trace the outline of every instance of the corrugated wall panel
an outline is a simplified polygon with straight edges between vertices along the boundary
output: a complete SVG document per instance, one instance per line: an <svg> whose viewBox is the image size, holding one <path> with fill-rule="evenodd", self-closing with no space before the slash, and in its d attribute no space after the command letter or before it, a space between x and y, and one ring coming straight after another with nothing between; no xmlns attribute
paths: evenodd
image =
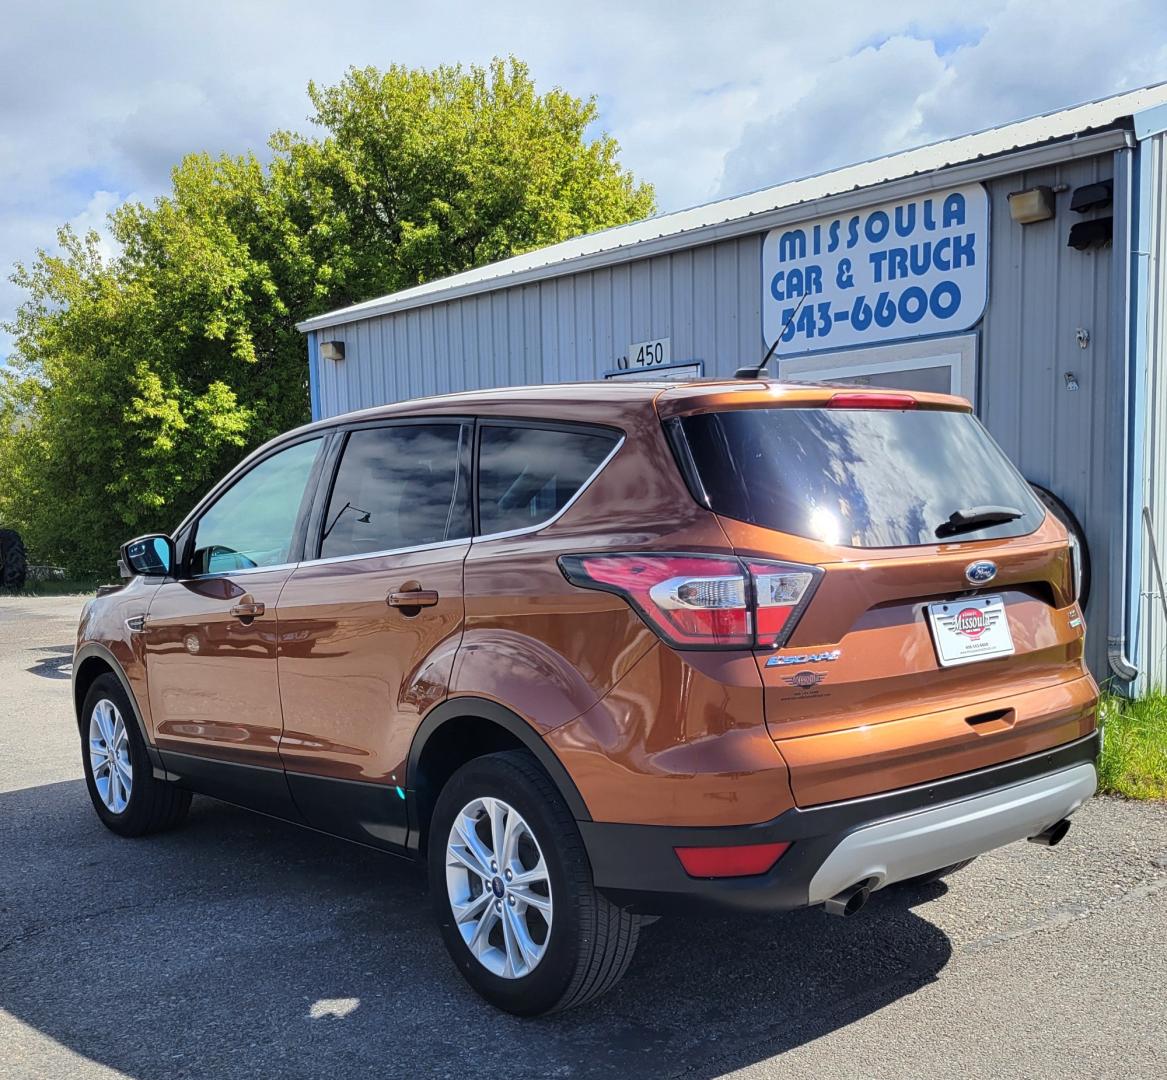
<svg viewBox="0 0 1167 1080"><path fill-rule="evenodd" d="M707 246L694 250L693 255L693 292L692 296L694 328L693 355L705 361L706 374L716 374L719 350L716 321L713 317L715 306L716 278L716 246Z"/></svg>
<svg viewBox="0 0 1167 1080"><path fill-rule="evenodd" d="M738 238L640 261L561 277L315 332L318 340L345 341L346 361L320 364L320 413L325 416L415 396L491 386L597 378L613 367L631 342L670 336L674 362L702 358L708 374L731 374L741 363L761 356L761 235Z"/></svg>
<svg viewBox="0 0 1167 1080"><path fill-rule="evenodd" d="M630 265L630 301L629 342L644 340L655 335L651 333L652 325L651 260L641 260Z"/></svg>
<svg viewBox="0 0 1167 1080"><path fill-rule="evenodd" d="M604 358L612 361L607 367L615 367L615 359L626 352L627 346L635 339L633 335L633 302L631 285L632 273L630 264L622 264L611 269L612 325L613 340L610 354Z"/></svg>
<svg viewBox="0 0 1167 1080"><path fill-rule="evenodd" d="M1141 585L1138 616L1138 665L1144 673L1139 689L1167 686L1167 616L1159 574L1163 572L1167 546L1167 316L1167 263L1167 136L1158 135L1141 143L1140 153L1148 156L1150 205L1140 209L1149 216L1149 250L1139 257L1146 259L1147 301L1145 404L1146 410L1142 457L1142 483L1136 508L1138 529L1142 530ZM1152 528L1147 529L1144 507L1148 512Z"/></svg>
<svg viewBox="0 0 1167 1080"><path fill-rule="evenodd" d="M1111 156L1076 161L995 180L987 185L991 198L989 302L981 324L978 411L988 427L1027 478L1046 487L1062 498L1083 524L1092 556L1093 586L1086 618L1092 629L1088 639L1092 669L1104 675L1110 538L1106 447L1112 437L1108 395L1111 386L1121 385L1121 358L1112 356L1110 325L1111 248L1078 251L1067 246L1068 229L1082 217L1068 211L1069 193L1076 187L1112 176ZM1006 195L1038 185L1065 186L1053 220L1022 226L1011 221ZM1082 349L1076 340L1079 327L1089 333L1089 344ZM1074 373L1080 390L1067 388L1065 373Z"/></svg>
<svg viewBox="0 0 1167 1080"><path fill-rule="evenodd" d="M751 242L738 241L739 277L742 287L739 297L739 352L730 365L734 370L746 363L760 360L767 347L762 331L761 237Z"/></svg>
<svg viewBox="0 0 1167 1080"><path fill-rule="evenodd" d="M596 286L594 275L582 275L575 279L574 308L574 324L576 336L574 353L575 359L573 378L578 379L594 378L596 373L594 293Z"/></svg>

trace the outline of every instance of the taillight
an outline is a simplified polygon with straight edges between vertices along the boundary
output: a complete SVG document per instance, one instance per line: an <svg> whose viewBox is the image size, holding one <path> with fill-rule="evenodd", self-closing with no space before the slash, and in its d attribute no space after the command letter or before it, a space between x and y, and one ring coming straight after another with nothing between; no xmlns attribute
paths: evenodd
<svg viewBox="0 0 1167 1080"><path fill-rule="evenodd" d="M617 553L560 557L559 563L568 580L581 587L609 591L624 597L662 638L679 648L720 649L781 646L790 635L823 573L820 568L772 561L689 554Z"/></svg>
<svg viewBox="0 0 1167 1080"><path fill-rule="evenodd" d="M713 648L750 647L753 642L752 616L747 581L741 563L735 558L665 554L608 554L560 557L560 565L572 584L614 592L628 599L651 626L670 643L683 648Z"/></svg>
<svg viewBox="0 0 1167 1080"><path fill-rule="evenodd" d="M1074 602L1078 602L1081 597L1083 575L1082 556L1080 545L1075 534L1069 531L1069 547L1071 584Z"/></svg>
<svg viewBox="0 0 1167 1080"><path fill-rule="evenodd" d="M836 393L826 402L827 408L864 409L914 409L917 405L916 400L908 395L884 393L859 393Z"/></svg>
<svg viewBox="0 0 1167 1080"><path fill-rule="evenodd" d="M746 564L753 580L756 603L756 634L758 647L778 647L788 639L823 573L822 568L771 561L747 560Z"/></svg>

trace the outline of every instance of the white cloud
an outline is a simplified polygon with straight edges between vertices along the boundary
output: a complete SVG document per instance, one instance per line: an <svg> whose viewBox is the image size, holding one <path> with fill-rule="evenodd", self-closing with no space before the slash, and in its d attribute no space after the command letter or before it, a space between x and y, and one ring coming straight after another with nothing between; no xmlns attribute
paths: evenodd
<svg viewBox="0 0 1167 1080"><path fill-rule="evenodd" d="M662 210L677 208L1167 77L1167 10L1156 0L1121 0L1101 8L1084 0L988 0L974 9L959 0L901 0L893 5L847 0L800 6L757 0L712 5L700 0L534 4L512 0L442 7L376 0L321 4L307 0L204 0L200 4L166 5L144 0L101 6L43 0L35 5L10 5L0 43L0 271L51 243L57 226L64 221L93 224L124 195L149 199L167 189L170 169L186 151L263 151L268 133L279 127L307 128L306 81L335 82L349 65L478 63L512 52L528 61L539 85L600 96L601 126L619 139L627 166L656 184ZM12 316L18 292L0 283L0 321Z"/></svg>
<svg viewBox="0 0 1167 1080"><path fill-rule="evenodd" d="M739 141L726 155L720 190L730 194L996 125L1167 78L1167 8L1156 0L1122 0L1105 8L1079 0L1056 4L1012 1L978 9L978 21L946 20L937 10L923 23L909 20L898 33L892 26L869 47L839 54L820 67L816 78L804 92L746 126Z"/></svg>
<svg viewBox="0 0 1167 1080"><path fill-rule="evenodd" d="M737 146L726 157L722 187L727 195L892 152L911 144L920 122L918 99L944 77L944 66L930 42L897 36L877 48L868 46L855 54L828 63L802 96L763 118L748 123Z"/></svg>

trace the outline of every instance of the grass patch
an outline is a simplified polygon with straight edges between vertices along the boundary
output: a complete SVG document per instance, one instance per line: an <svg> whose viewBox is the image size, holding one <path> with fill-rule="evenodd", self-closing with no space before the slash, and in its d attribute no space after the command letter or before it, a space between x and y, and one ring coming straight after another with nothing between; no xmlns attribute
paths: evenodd
<svg viewBox="0 0 1167 1080"><path fill-rule="evenodd" d="M65 579L29 580L22 589L15 591L0 589L0 597L6 596L27 597L77 595L93 595L101 581L98 579L72 578Z"/></svg>
<svg viewBox="0 0 1167 1080"><path fill-rule="evenodd" d="M1104 746L1099 765L1100 791L1135 799L1167 799L1167 693L1158 691L1135 700L1129 700L1113 695L1104 695L1100 711L1100 722L1104 729Z"/></svg>

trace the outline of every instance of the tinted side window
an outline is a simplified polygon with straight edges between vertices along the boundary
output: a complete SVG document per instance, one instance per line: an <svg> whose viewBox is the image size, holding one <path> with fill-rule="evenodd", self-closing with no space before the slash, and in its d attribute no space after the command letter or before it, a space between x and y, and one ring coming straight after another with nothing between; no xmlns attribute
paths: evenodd
<svg viewBox="0 0 1167 1080"><path fill-rule="evenodd" d="M468 472L470 427L454 423L387 426L353 431L347 440L325 517L320 557L325 558L365 554L424 545L471 535Z"/></svg>
<svg viewBox="0 0 1167 1080"><path fill-rule="evenodd" d="M196 576L278 565L291 561L293 533L312 468L321 444L321 439L311 439L279 452L257 464L228 489L196 523L191 572Z"/></svg>
<svg viewBox="0 0 1167 1080"><path fill-rule="evenodd" d="M553 516L574 496L618 442L614 435L567 430L524 427L505 427L486 424L480 430L479 473L478 483L480 534L487 535L536 525Z"/></svg>

